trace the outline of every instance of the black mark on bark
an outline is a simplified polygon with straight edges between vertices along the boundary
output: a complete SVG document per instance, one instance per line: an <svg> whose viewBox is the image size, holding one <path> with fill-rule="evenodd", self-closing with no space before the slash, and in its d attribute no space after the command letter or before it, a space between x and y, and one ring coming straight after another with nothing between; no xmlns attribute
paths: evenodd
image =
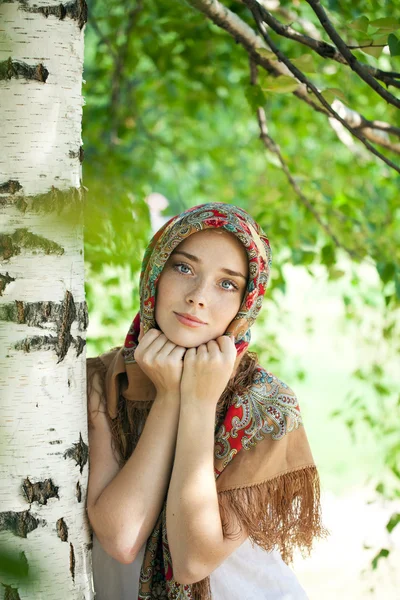
<svg viewBox="0 0 400 600"><path fill-rule="evenodd" d="M79 480L76 484L76 497L78 502L80 503L82 499L81 484L80 486Z"/></svg>
<svg viewBox="0 0 400 600"><path fill-rule="evenodd" d="M28 302L16 301L12 303L0 305L0 320L22 324L30 326L43 328L50 323L57 323L63 318L64 302L58 303L49 301L28 303ZM88 326L88 314L86 302L79 302L74 304L74 317L73 321L77 321L79 331L85 331ZM15 279L9 278L13 281Z"/></svg>
<svg viewBox="0 0 400 600"><path fill-rule="evenodd" d="M17 208L20 212L25 213L28 206L28 205L23 196L18 196L14 197L10 196L0 196L0 206L12 205Z"/></svg>
<svg viewBox="0 0 400 600"><path fill-rule="evenodd" d="M54 440L49 442L51 445L62 444L62 440Z"/></svg>
<svg viewBox="0 0 400 600"><path fill-rule="evenodd" d="M84 442L80 433L80 438L78 443L74 443L64 454L64 458L72 458L80 468L81 475L84 467L87 462L88 458L88 446Z"/></svg>
<svg viewBox="0 0 400 600"><path fill-rule="evenodd" d="M69 157L72 158L78 158L80 163L83 163L84 157L84 151L82 146L80 146L78 151L74 151L70 150L69 153Z"/></svg>
<svg viewBox="0 0 400 600"><path fill-rule="evenodd" d="M6 196L0 196L0 206L10 205L14 206L23 213L27 211L38 213L47 213L68 214L71 223L76 223L81 221L84 201L84 195L85 189L82 185L80 188L72 188L68 190L60 190L52 186L52 188L46 193L29 196L20 195L14 196L10 195Z"/></svg>
<svg viewBox="0 0 400 600"><path fill-rule="evenodd" d="M74 582L75 574L75 559L74 548L71 542L70 545L70 572L73 580Z"/></svg>
<svg viewBox="0 0 400 600"><path fill-rule="evenodd" d="M31 66L21 61L13 60L11 57L4 61L0 62L0 80L9 80L13 78L20 79L18 78L23 78L27 80L33 80L45 83L50 72L41 63Z"/></svg>
<svg viewBox="0 0 400 600"><path fill-rule="evenodd" d="M87 303L84 300L83 302L75 303L76 313L76 319L78 323L79 329L80 331L84 331L88 328L89 322Z"/></svg>
<svg viewBox="0 0 400 600"><path fill-rule="evenodd" d="M2 584L4 588L4 600L21 600L19 595L18 588L14 588L11 586L6 584Z"/></svg>
<svg viewBox="0 0 400 600"><path fill-rule="evenodd" d="M27 500L31 504L37 502L42 505L46 505L48 499L53 498L59 499L58 492L58 487L54 485L51 479L47 479L43 482L39 481L40 482L32 483L27 477L23 482L22 487L24 495Z"/></svg>
<svg viewBox="0 0 400 600"><path fill-rule="evenodd" d="M83 351L85 347L86 343L86 341L82 338L79 336L78 335L75 341L74 339L74 346L76 350L77 356L79 356Z"/></svg>
<svg viewBox="0 0 400 600"><path fill-rule="evenodd" d="M72 323L75 319L76 313L72 293L67 290L64 300L62 304L58 330L58 339L59 343L56 352L59 358L58 362L62 361L67 353L72 341L72 337L70 331Z"/></svg>
<svg viewBox="0 0 400 600"><path fill-rule="evenodd" d="M0 296L2 296L5 289L8 284L16 280L14 278L10 276L9 277L8 271L5 275L1 274L0 275Z"/></svg>
<svg viewBox="0 0 400 600"><path fill-rule="evenodd" d="M33 336L25 338L14 345L15 350L21 350L25 352L29 352L41 350L46 350L48 351L53 350L57 353L59 349L59 341L58 337L52 336ZM71 337L71 345L75 348L78 357L83 348L87 343L78 336L77 340ZM57 361L61 362L62 358Z"/></svg>
<svg viewBox="0 0 400 600"><path fill-rule="evenodd" d="M54 16L62 21L66 16L78 22L78 24L81 30L87 21L87 14L88 12L85 0L77 0L63 4L58 4L50 6L41 7L33 6L34 7L29 6L26 0L20 0L20 3L27 12L43 14L46 18L50 15Z"/></svg>
<svg viewBox="0 0 400 600"><path fill-rule="evenodd" d="M57 520L56 526L57 530L57 534L61 541L66 542L68 541L68 528L63 518L61 518Z"/></svg>
<svg viewBox="0 0 400 600"><path fill-rule="evenodd" d="M16 322L38 327L44 327L50 322L55 322L57 327L57 336L48 335L28 337L14 344L15 349L30 352L36 350L54 350L58 357L58 363L64 359L71 345L76 349L77 357L83 352L86 342L80 335L75 338L70 333L73 321L78 321L78 326L81 331L88 327L88 315L86 302L74 303L71 291L66 291L65 298L61 303L47 302L25 303L18 301L11 303L0 305L0 320Z"/></svg>
<svg viewBox="0 0 400 600"><path fill-rule="evenodd" d="M10 511L0 513L0 531L11 531L15 536L26 538L29 533L37 528L42 521L31 515L29 509L18 513Z"/></svg>
<svg viewBox="0 0 400 600"><path fill-rule="evenodd" d="M23 228L15 230L13 234L0 234L0 258L6 260L21 253L21 249L30 250L35 254L39 252L46 254L55 254L62 255L65 251L59 244L41 236L31 233L28 229Z"/></svg>
<svg viewBox="0 0 400 600"><path fill-rule="evenodd" d="M14 194L19 191L22 187L20 183L16 180L10 180L6 182L1 184L0 185L0 194Z"/></svg>

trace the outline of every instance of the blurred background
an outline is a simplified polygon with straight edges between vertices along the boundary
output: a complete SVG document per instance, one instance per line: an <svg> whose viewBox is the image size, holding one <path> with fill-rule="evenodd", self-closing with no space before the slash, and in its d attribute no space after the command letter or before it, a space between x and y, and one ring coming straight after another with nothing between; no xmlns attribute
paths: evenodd
<svg viewBox="0 0 400 600"><path fill-rule="evenodd" d="M320 471L325 524L332 533L329 539L317 544L311 558L296 557L294 569L311 599L400 599L400 496L399 303L400 299L399 222L399 171L374 155L345 128L294 94L297 84L272 78L261 68L251 74L248 53L233 37L185 1L88 1L89 15L85 38L83 138L84 144L83 182L87 190L85 248L87 297L89 308L88 357L122 344L129 326L138 309L138 283L141 260L149 238L167 218L201 202L218 201L242 206L258 221L270 239L273 252L273 270L262 313L252 330L251 349L257 351L262 364L296 389L313 454ZM342 115L351 110L367 119L399 125L397 108L378 95L347 66L323 57L293 40L271 33L281 49ZM400 21L391 2L359 1L343 4L334 0L324 3L334 25L363 64L389 72L400 71ZM308 2L262 2L276 19L298 31L329 41ZM383 144L374 146L387 160L399 163L400 146L389 131ZM243 2L224 2L243 22L256 31L255 19Z"/></svg>

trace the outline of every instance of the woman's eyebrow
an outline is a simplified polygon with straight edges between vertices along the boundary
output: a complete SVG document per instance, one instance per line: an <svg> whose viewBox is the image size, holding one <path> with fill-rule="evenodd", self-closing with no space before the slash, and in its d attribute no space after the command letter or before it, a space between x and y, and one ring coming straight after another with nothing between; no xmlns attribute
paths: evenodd
<svg viewBox="0 0 400 600"><path fill-rule="evenodd" d="M199 258L193 255L181 250L177 250L172 252L171 256L174 255L179 254L183 255L192 260L195 262L200 263L202 262ZM241 277L247 282L247 278L241 273L232 270L227 268L221 268L221 271L226 273L232 276L236 276Z"/></svg>

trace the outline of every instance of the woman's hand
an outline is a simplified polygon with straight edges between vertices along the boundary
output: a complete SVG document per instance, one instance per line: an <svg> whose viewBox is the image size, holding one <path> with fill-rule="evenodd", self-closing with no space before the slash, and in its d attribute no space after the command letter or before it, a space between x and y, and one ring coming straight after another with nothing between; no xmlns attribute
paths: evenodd
<svg viewBox="0 0 400 600"><path fill-rule="evenodd" d="M146 334L143 334L143 327L141 323L137 349L135 351L135 360L143 371L151 380L156 388L157 394L164 395L175 395L180 396L180 385L183 369L183 358L187 349L176 345L172 342L160 331L154 328L150 329Z"/></svg>
<svg viewBox="0 0 400 600"><path fill-rule="evenodd" d="M195 401L196 403L212 405L215 407L229 380L233 372L237 353L233 337L221 336L215 340L211 340L206 344L201 345L197 348L189 348L186 352L183 363L183 373L180 387L181 393L181 403Z"/></svg>

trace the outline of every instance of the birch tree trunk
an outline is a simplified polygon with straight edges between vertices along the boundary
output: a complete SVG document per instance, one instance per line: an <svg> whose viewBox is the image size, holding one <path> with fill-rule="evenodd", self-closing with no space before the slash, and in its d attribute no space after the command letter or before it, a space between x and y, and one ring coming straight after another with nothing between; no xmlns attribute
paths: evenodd
<svg viewBox="0 0 400 600"><path fill-rule="evenodd" d="M0 597L11 599L92 599L90 535L85 510L88 464L85 369L85 331L87 327L87 313L84 298L84 275L82 222L81 149L83 33L87 12L84 0L52 5L42 0L0 2L0 262L0 543L19 552L22 559L39 578L32 587L1 577Z"/></svg>

